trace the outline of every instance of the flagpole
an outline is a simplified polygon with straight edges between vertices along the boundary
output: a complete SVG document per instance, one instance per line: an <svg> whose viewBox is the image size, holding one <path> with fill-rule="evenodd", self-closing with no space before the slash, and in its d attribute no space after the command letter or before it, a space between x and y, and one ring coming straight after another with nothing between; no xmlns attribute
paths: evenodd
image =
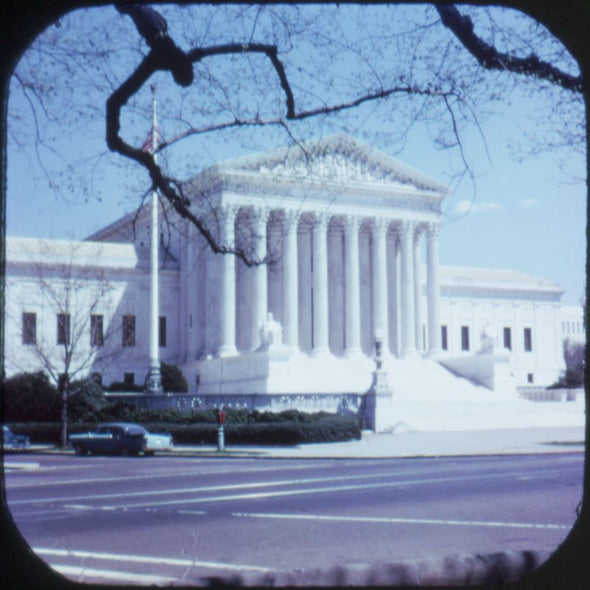
<svg viewBox="0 0 590 590"><path fill-rule="evenodd" d="M150 254L150 323L149 346L149 369L145 384L145 394L159 394L163 393L160 370L159 351L159 256L158 201L158 195L155 188L152 192L151 207L151 231ZM152 135L151 150L154 160L158 159L156 154L158 139L157 107L156 100L156 87L152 84Z"/></svg>

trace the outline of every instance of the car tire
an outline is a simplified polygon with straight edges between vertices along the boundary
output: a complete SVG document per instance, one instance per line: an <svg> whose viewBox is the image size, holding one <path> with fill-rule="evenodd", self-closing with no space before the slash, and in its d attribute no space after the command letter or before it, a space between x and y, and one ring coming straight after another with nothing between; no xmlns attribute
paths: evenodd
<svg viewBox="0 0 590 590"><path fill-rule="evenodd" d="M76 455L81 456L86 455L87 453L86 449L81 444L77 444L75 445L74 446L74 451Z"/></svg>

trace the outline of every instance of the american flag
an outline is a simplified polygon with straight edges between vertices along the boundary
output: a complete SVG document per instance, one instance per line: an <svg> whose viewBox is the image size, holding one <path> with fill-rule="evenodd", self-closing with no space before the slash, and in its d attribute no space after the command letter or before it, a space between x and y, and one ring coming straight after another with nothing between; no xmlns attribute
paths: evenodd
<svg viewBox="0 0 590 590"><path fill-rule="evenodd" d="M154 153L154 145L156 146L159 144L161 136L157 128L152 128L148 134L142 146L142 151L146 151L152 154ZM154 140L154 131L155 133L155 143Z"/></svg>

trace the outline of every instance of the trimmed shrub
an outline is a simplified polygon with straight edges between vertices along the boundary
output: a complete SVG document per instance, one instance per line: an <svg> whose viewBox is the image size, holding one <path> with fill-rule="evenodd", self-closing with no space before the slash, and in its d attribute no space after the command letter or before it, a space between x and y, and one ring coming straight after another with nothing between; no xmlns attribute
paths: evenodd
<svg viewBox="0 0 590 590"><path fill-rule="evenodd" d="M297 420L288 421L276 419L280 414L264 413L267 420L263 422L261 413L257 416L258 420L245 421L241 409L237 415L241 421L233 423L226 418L224 429L226 443L237 445L289 445L357 440L361 437L360 422L357 416L343 416L321 413L304 415L299 412ZM152 433L171 433L175 444L212 445L217 444L218 430L215 410L210 410L179 414L185 417L184 421L161 419L153 419L158 413L163 418L169 418L174 410L156 411L142 411L122 402L107 403L101 411L101 418L95 421L78 421L70 424L69 434L94 430L98 422L113 421L127 421L141 423ZM58 444L60 436L59 422L24 423L14 424L14 432L29 435L33 443ZM150 415L152 419L147 421L146 415ZM296 415L288 414L292 419Z"/></svg>
<svg viewBox="0 0 590 590"><path fill-rule="evenodd" d="M360 423L356 416L347 416L327 415L305 422L292 421L242 422L234 423L227 420L224 426L225 441L229 444L252 445L293 445L305 443L338 442L361 439ZM150 432L170 432L176 444L216 444L217 440L218 428L216 423L204 422L179 424L154 421L155 422L142 422Z"/></svg>
<svg viewBox="0 0 590 590"><path fill-rule="evenodd" d="M189 391L188 383L184 375L178 366L161 362L160 368L162 387L165 392L185 393Z"/></svg>
<svg viewBox="0 0 590 590"><path fill-rule="evenodd" d="M56 388L51 384L47 375L43 371L33 373L22 373L5 380L3 389L4 417L5 421L23 422L48 421L59 420L61 404L61 400Z"/></svg>

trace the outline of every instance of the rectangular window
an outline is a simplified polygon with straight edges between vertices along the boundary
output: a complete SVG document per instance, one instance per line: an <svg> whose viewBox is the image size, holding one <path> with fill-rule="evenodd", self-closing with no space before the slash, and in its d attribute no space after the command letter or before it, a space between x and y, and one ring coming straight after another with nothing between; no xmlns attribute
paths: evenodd
<svg viewBox="0 0 590 590"><path fill-rule="evenodd" d="M533 384L534 382L534 375L532 373L528 373L527 376L527 383L529 384Z"/></svg>
<svg viewBox="0 0 590 590"><path fill-rule="evenodd" d="M136 319L134 315L124 315L122 319L122 345L125 347L131 347L135 346L136 340L135 319Z"/></svg>
<svg viewBox="0 0 590 590"><path fill-rule="evenodd" d="M91 346L103 346L104 342L103 321L103 315L96 315L92 314L91 317Z"/></svg>
<svg viewBox="0 0 590 590"><path fill-rule="evenodd" d="M128 387L134 387L135 385L135 377L134 373L130 372L126 373L124 373L124 384Z"/></svg>
<svg viewBox="0 0 590 590"><path fill-rule="evenodd" d="M22 343L26 345L36 345L36 314L24 312L22 315Z"/></svg>
<svg viewBox="0 0 590 590"><path fill-rule="evenodd" d="M531 328L524 328L524 349L527 353L532 351L532 332Z"/></svg>
<svg viewBox="0 0 590 590"><path fill-rule="evenodd" d="M64 313L58 313L57 316L57 345L70 345L70 314Z"/></svg>
<svg viewBox="0 0 590 590"><path fill-rule="evenodd" d="M167 347L166 321L166 316L159 316L159 347Z"/></svg>
<svg viewBox="0 0 590 590"><path fill-rule="evenodd" d="M442 325L441 328L441 344L442 350L448 350L448 329L446 325Z"/></svg>
<svg viewBox="0 0 590 590"><path fill-rule="evenodd" d="M504 327L503 332L503 343L504 349L511 350L512 350L511 339L511 328L509 327Z"/></svg>
<svg viewBox="0 0 590 590"><path fill-rule="evenodd" d="M461 326L461 348L464 352L470 350L469 337L469 327L467 326Z"/></svg>

